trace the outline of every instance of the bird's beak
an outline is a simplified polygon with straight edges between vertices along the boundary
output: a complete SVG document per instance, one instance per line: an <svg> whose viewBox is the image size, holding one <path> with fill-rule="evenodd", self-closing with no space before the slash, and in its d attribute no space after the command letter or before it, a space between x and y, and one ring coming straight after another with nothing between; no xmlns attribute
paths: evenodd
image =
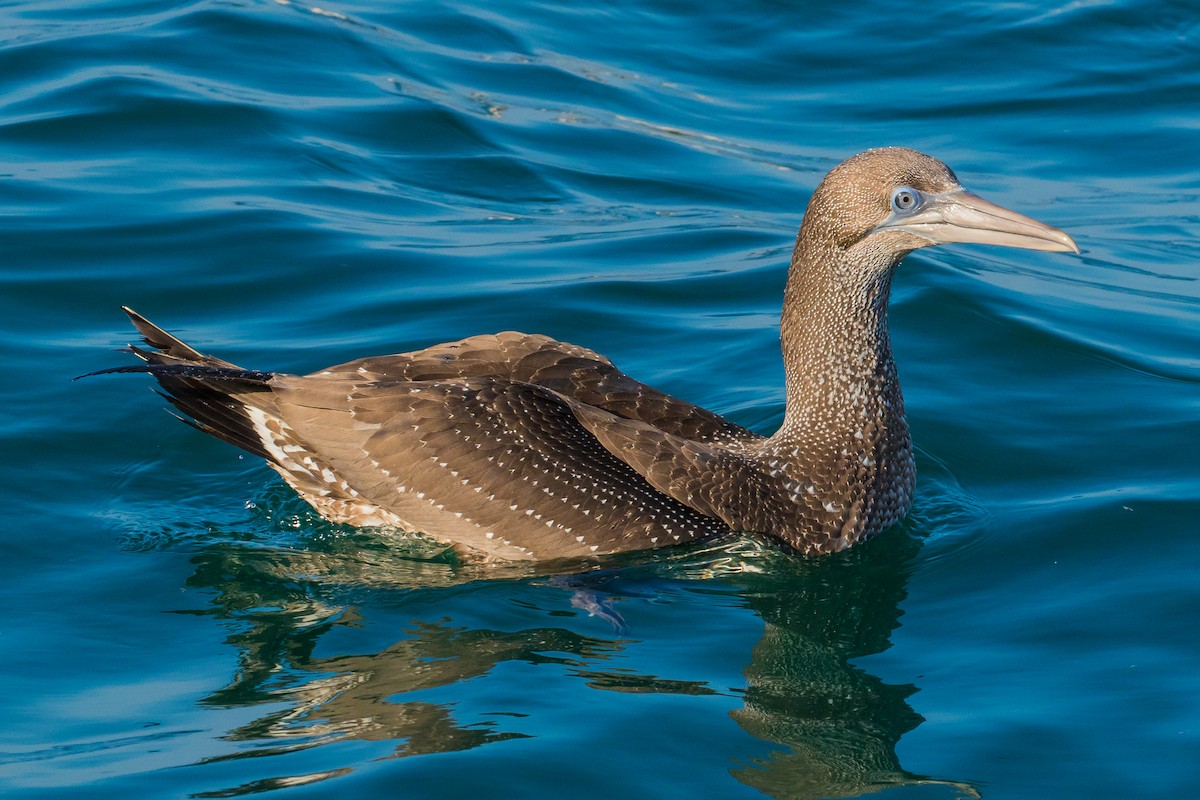
<svg viewBox="0 0 1200 800"><path fill-rule="evenodd" d="M894 214L878 226L876 230L898 230L907 232L927 240L934 244L951 243L980 243L1047 251L1080 253L1080 249L1071 237L1060 230L999 206L961 189L925 196L922 206L915 212L904 215Z"/></svg>

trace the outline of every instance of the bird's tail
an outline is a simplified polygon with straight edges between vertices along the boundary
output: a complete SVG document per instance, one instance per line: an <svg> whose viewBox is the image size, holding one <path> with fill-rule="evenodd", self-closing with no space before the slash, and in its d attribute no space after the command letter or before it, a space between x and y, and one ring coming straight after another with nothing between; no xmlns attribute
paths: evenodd
<svg viewBox="0 0 1200 800"><path fill-rule="evenodd" d="M81 377L114 373L149 373L155 377L164 391L158 392L187 417L179 418L196 428L269 461L273 460L260 430L264 416L272 416L271 382L275 373L242 369L229 362L204 355L127 307L123 307L148 348L130 344L127 350L145 363L99 370Z"/></svg>

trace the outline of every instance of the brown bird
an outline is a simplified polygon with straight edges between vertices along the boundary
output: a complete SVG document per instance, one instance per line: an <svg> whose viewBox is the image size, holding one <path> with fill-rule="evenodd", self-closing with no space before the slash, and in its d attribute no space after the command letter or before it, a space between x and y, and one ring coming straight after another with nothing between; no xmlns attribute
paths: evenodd
<svg viewBox="0 0 1200 800"><path fill-rule="evenodd" d="M944 163L908 148L883 148L856 155L831 170L812 195L795 244L781 312L781 338L786 377L786 410L781 428L768 438L640 383L591 350L542 336L510 332L482 335L405 354L368 357L302 376L246 370L201 353L126 308L149 348L129 348L146 363L101 372L148 372L156 377L171 402L198 428L263 458L321 515L332 522L420 531L469 552L505 559L550 559L607 554L706 540L739 530L765 534L806 555L839 551L890 527L908 512L915 484L911 441L889 339L886 313L893 270L914 249L950 242L986 243L1046 251L1080 252L1068 234L968 194Z"/></svg>

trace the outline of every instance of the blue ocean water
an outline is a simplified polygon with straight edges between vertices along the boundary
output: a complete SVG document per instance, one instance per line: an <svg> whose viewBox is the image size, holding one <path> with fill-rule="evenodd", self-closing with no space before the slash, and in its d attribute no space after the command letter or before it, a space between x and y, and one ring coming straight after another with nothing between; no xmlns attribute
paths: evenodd
<svg viewBox="0 0 1200 800"><path fill-rule="evenodd" d="M1200 166L1200 18L1190 2L946 4L612 1L589 4L252 0L165 2L13 2L0 7L0 489L2 501L0 783L5 797L631 797L1152 798L1193 793L1200 760L1200 458ZM749 539L619 560L581 578L472 571L429 544L324 524L258 461L175 422L139 376L69 380L128 358L112 351L133 338L119 306L126 303L206 350L250 367L296 371L506 328L542 332L601 351L638 378L768 433L783 413L777 320L789 251L808 196L826 170L855 151L891 143L919 148L947 161L971 190L1072 233L1082 257L957 245L914 253L895 276L891 324L921 471L914 513L899 528L845 555L806 561Z"/></svg>

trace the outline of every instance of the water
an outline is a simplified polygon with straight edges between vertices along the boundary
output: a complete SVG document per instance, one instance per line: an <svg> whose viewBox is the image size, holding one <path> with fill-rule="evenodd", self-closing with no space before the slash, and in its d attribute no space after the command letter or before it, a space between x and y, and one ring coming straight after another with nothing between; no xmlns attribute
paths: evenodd
<svg viewBox="0 0 1200 800"><path fill-rule="evenodd" d="M0 782L6 797L753 797L1070 798L1190 796L1199 764L1200 404L1199 21L1190 3L1076 2L955 5L613 2L586 4L200 2L168 3L11 3L0 9L0 364L0 484L3 494ZM203 348L254 368L299 370L505 328L542 332L603 351L633 375L765 432L782 416L777 320L786 260L808 193L842 157L881 144L908 144L945 159L972 190L1073 233L1083 257L961 246L919 252L896 275L892 328L920 464L917 507L903 526L847 555L807 562L751 540L617 561L580 580L518 572L481 576L428 546L323 524L261 464L170 419L141 377L68 379L125 360L111 350L132 338L118 305L128 304Z"/></svg>

